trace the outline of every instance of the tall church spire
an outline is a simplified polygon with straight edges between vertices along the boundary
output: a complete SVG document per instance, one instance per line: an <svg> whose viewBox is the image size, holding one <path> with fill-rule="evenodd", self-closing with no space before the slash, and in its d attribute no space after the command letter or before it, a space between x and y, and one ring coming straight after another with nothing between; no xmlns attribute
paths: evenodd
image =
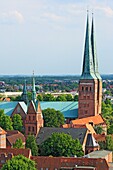
<svg viewBox="0 0 113 170"><path fill-rule="evenodd" d="M85 43L84 52L83 67L81 79L96 79L95 73L94 72L94 68L92 55L91 42L89 31L89 23L88 10L87 12L87 17L86 32Z"/></svg>
<svg viewBox="0 0 113 170"><path fill-rule="evenodd" d="M91 35L91 42L92 52L94 67L94 71L97 78L97 79L101 80L101 77L98 71L98 65L97 56L96 47L95 34L94 29L94 25L93 12L92 15L92 22Z"/></svg>
<svg viewBox="0 0 113 170"><path fill-rule="evenodd" d="M35 83L34 70L33 72L33 76L32 89L32 99L35 105L36 99L36 94Z"/></svg>
<svg viewBox="0 0 113 170"><path fill-rule="evenodd" d="M27 90L26 84L26 80L25 80L23 88L22 99L26 104L28 103Z"/></svg>

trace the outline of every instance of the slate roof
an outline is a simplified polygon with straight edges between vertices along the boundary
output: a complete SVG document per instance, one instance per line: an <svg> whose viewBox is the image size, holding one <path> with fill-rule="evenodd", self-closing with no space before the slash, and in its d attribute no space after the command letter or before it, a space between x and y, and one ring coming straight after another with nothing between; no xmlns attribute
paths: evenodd
<svg viewBox="0 0 113 170"><path fill-rule="evenodd" d="M113 151L103 150L97 150L99 151L94 151L88 154L89 158L104 158L108 156L108 154L109 154ZM84 157L87 156L86 154Z"/></svg>
<svg viewBox="0 0 113 170"><path fill-rule="evenodd" d="M92 134L88 134L86 144L86 146L91 147L98 147L99 146Z"/></svg>
<svg viewBox="0 0 113 170"><path fill-rule="evenodd" d="M65 118L77 118L78 116L78 102L40 102L41 108L43 110L49 108L55 108L53 109L58 110L62 112Z"/></svg>
<svg viewBox="0 0 113 170"><path fill-rule="evenodd" d="M39 131L38 135L36 140L37 140L38 145L39 145L51 136L53 132L54 133L55 132L68 134L72 136L73 139L77 139L77 138L79 139L81 144L83 144L84 139L87 131L87 128L56 128L46 127L42 127Z"/></svg>

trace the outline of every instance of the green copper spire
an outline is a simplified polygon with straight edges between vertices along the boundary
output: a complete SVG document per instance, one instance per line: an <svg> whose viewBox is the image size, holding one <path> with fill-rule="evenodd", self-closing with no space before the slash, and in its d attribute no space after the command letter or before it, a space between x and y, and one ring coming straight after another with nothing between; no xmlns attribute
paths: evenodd
<svg viewBox="0 0 113 170"><path fill-rule="evenodd" d="M95 36L94 29L94 25L93 16L93 12L92 15L92 22L91 35L91 42L92 52L93 58L94 68L95 74L97 78L97 79L101 80L101 77L98 71L98 63L97 59L96 46Z"/></svg>
<svg viewBox="0 0 113 170"><path fill-rule="evenodd" d="M25 80L23 88L22 99L26 104L28 103L27 90L26 84L26 80Z"/></svg>
<svg viewBox="0 0 113 170"><path fill-rule="evenodd" d="M36 99L36 95L35 82L34 73L33 71L33 76L32 89L32 99L35 105Z"/></svg>
<svg viewBox="0 0 113 170"><path fill-rule="evenodd" d="M97 79L94 72L93 60L92 56L91 41L89 33L89 21L88 14L87 12L87 17L86 32L85 43L84 52L83 67L82 76L81 74L81 79Z"/></svg>

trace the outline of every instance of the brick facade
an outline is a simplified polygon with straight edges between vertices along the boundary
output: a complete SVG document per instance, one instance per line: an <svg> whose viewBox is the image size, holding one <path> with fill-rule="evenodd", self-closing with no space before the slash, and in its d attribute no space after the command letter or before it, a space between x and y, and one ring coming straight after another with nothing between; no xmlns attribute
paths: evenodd
<svg viewBox="0 0 113 170"><path fill-rule="evenodd" d="M37 135L39 131L40 127L43 127L43 118L41 109L38 105L38 110L36 110L35 106L33 102L34 101L31 101L28 107L28 109L25 121L25 135L28 136L29 134L33 134L34 136L38 136Z"/></svg>

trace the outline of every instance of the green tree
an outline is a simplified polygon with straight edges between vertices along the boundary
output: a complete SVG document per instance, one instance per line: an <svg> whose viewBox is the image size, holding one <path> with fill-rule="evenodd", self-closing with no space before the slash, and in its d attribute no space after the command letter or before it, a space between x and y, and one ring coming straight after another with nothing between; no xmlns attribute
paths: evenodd
<svg viewBox="0 0 113 170"><path fill-rule="evenodd" d="M104 131L102 127L100 126L95 126L94 128L97 134L102 134Z"/></svg>
<svg viewBox="0 0 113 170"><path fill-rule="evenodd" d="M13 130L12 122L10 117L6 115L5 115L3 110L0 110L0 127L1 127L5 130Z"/></svg>
<svg viewBox="0 0 113 170"><path fill-rule="evenodd" d="M73 98L71 94L67 94L66 96L66 100L69 101L73 101Z"/></svg>
<svg viewBox="0 0 113 170"><path fill-rule="evenodd" d="M4 115L4 110L0 109L0 117Z"/></svg>
<svg viewBox="0 0 113 170"><path fill-rule="evenodd" d="M74 101L78 101L78 95L75 95L74 97Z"/></svg>
<svg viewBox="0 0 113 170"><path fill-rule="evenodd" d="M31 101L32 99L32 92L27 92L28 100Z"/></svg>
<svg viewBox="0 0 113 170"><path fill-rule="evenodd" d="M106 138L106 149L113 151L113 140L111 136L109 134Z"/></svg>
<svg viewBox="0 0 113 170"><path fill-rule="evenodd" d="M106 137L106 141L104 143L103 141L99 142L100 148L100 149L104 149L108 150L113 151L113 140L111 135L107 135Z"/></svg>
<svg viewBox="0 0 113 170"><path fill-rule="evenodd" d="M43 97L43 101L55 101L55 99L53 95L51 94L44 94Z"/></svg>
<svg viewBox="0 0 113 170"><path fill-rule="evenodd" d="M15 114L12 119L13 125L14 130L19 130L21 133L23 125L22 123L22 119L20 115L19 114Z"/></svg>
<svg viewBox="0 0 113 170"><path fill-rule="evenodd" d="M64 124L64 120L65 120L63 115L60 111L56 111L55 109L48 108L42 111L44 119L44 126L47 127L59 127Z"/></svg>
<svg viewBox="0 0 113 170"><path fill-rule="evenodd" d="M56 97L56 101L67 101L66 96L65 94L62 94Z"/></svg>
<svg viewBox="0 0 113 170"><path fill-rule="evenodd" d="M12 159L7 161L3 166L1 169L2 170L29 170L27 169L32 170L36 170L35 166L35 162L31 160L30 159L23 156L23 155L19 155L12 158Z"/></svg>
<svg viewBox="0 0 113 170"><path fill-rule="evenodd" d="M13 148L24 148L24 146L22 141L23 140L19 138L19 140L18 138L14 144L13 143Z"/></svg>
<svg viewBox="0 0 113 170"><path fill-rule="evenodd" d="M39 101L43 101L43 96L39 94L38 93L37 100Z"/></svg>
<svg viewBox="0 0 113 170"><path fill-rule="evenodd" d="M68 157L76 155L77 156L81 156L83 155L82 146L80 143L78 139L75 139L74 141L70 135L63 133L53 133L50 137L39 146L40 150L41 157L42 156L50 156L48 155L57 156L64 156Z"/></svg>
<svg viewBox="0 0 113 170"><path fill-rule="evenodd" d="M111 124L108 128L107 134L113 134L113 124Z"/></svg>
<svg viewBox="0 0 113 170"><path fill-rule="evenodd" d="M31 150L33 156L37 156L38 154L38 147L36 141L36 137L35 139L34 135L30 135L27 137L26 144L26 148L32 149Z"/></svg>

